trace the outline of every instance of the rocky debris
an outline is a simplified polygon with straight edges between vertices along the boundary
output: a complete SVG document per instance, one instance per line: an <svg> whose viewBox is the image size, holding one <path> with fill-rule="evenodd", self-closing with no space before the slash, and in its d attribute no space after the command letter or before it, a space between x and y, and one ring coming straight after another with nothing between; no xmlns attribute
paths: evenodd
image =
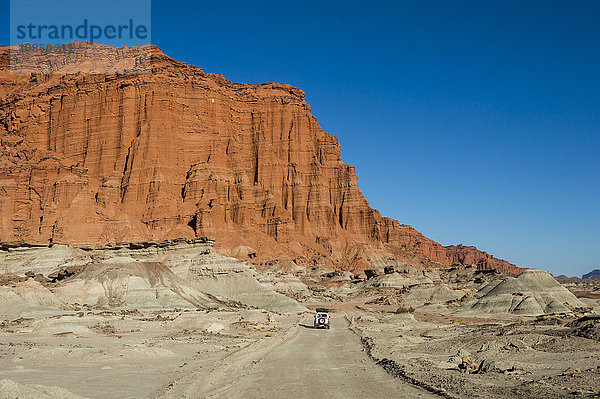
<svg viewBox="0 0 600 399"><path fill-rule="evenodd" d="M199 237L195 238L179 238L147 241L125 242L109 243L102 246L89 246L91 247L82 246L78 247L87 251L102 250L116 250L123 249L136 250L157 248L171 248L183 245L184 246L206 245L212 247L214 240L208 237ZM208 249L206 253L211 252Z"/></svg>
<svg viewBox="0 0 600 399"><path fill-rule="evenodd" d="M590 316L592 315L582 317L567 324L566 326L571 328L570 334L573 335L600 341L600 316Z"/></svg>
<svg viewBox="0 0 600 399"><path fill-rule="evenodd" d="M367 279L371 279L377 277L378 275L377 271L372 269L366 269L365 268L364 273Z"/></svg>
<svg viewBox="0 0 600 399"><path fill-rule="evenodd" d="M50 66L53 74L38 72L33 79L24 79L6 72L7 64L0 67L0 128L3 146L0 150L0 179L3 183L0 223L0 249L23 245L71 244L87 248L157 242L179 238L214 237L223 253L260 264L295 259L307 266L316 265L358 272L392 258L411 263L441 265L472 264L481 269L497 269L518 274L516 266L469 246L444 246L423 236L411 227L385 217L370 207L360 190L354 167L343 163L337 138L321 130L302 91L284 83L236 84L222 77L171 59L154 46L132 47L121 49L82 42L64 60L54 54L40 54L29 67ZM141 59L151 59L151 74L95 74L119 65L133 71ZM0 59L7 59L9 48L0 48ZM69 73L82 70L90 73Z"/></svg>
<svg viewBox="0 0 600 399"><path fill-rule="evenodd" d="M474 373L478 370L478 366L476 364L474 360L471 356L466 356L462 358L461 362L458 366L458 369L462 372L468 374Z"/></svg>
<svg viewBox="0 0 600 399"><path fill-rule="evenodd" d="M337 283L350 282L352 279L352 274L348 271L335 271L331 272L328 272L320 276L322 279L332 283Z"/></svg>
<svg viewBox="0 0 600 399"><path fill-rule="evenodd" d="M55 282L63 280L73 276L76 274L76 271L72 269L62 269L60 270L55 272L48 275L48 279L52 282L55 283Z"/></svg>
<svg viewBox="0 0 600 399"><path fill-rule="evenodd" d="M361 338L361 342L368 356L380 366L389 374L397 378L400 378L411 384L422 388L441 397L449 399L454 399L455 397L447 392L442 388L434 386L425 381L418 379L416 379L406 372L406 368L393 360L388 358L379 359L374 353L374 348L375 346L372 339L368 337L362 336Z"/></svg>
<svg viewBox="0 0 600 399"><path fill-rule="evenodd" d="M24 280L24 278L17 275L18 274L12 273L2 273L4 274L0 274L0 286L7 285L15 284L16 283Z"/></svg>
<svg viewBox="0 0 600 399"><path fill-rule="evenodd" d="M489 361L484 359L480 363L476 372L477 374L481 374L493 371L497 370L496 369L495 363L493 361Z"/></svg>
<svg viewBox="0 0 600 399"><path fill-rule="evenodd" d="M449 359L449 363L458 363L458 370L463 373L468 374L482 374L487 373L493 371L499 371L496 367L495 363L492 361L484 359L479 362L476 361L472 355L470 355L468 351L464 350L460 350L457 354Z"/></svg>
<svg viewBox="0 0 600 399"><path fill-rule="evenodd" d="M600 314L600 300L598 299L593 299L585 297L579 297L580 301L584 304L584 307L578 310L579 313L590 313Z"/></svg>
<svg viewBox="0 0 600 399"><path fill-rule="evenodd" d="M461 349L456 355L451 357L448 360L449 363L458 364L458 369L461 373L470 374L482 374L487 373L493 371L499 371L496 367L495 363L492 361L484 359L479 362L475 361L475 360L468 351Z"/></svg>
<svg viewBox="0 0 600 399"><path fill-rule="evenodd" d="M574 376L577 374L581 373L581 369L579 368L569 367L568 370L567 368L563 374L565 376Z"/></svg>
<svg viewBox="0 0 600 399"><path fill-rule="evenodd" d="M476 284L480 284L491 281L501 276L500 272L496 270L479 270L473 265L468 265L464 266L456 265L444 272L444 279L447 281L459 284L465 284L469 285L473 283Z"/></svg>
<svg viewBox="0 0 600 399"><path fill-rule="evenodd" d="M372 304L388 306L395 306L399 305L400 301L398 297L396 296L381 296L370 300L365 304Z"/></svg>
<svg viewBox="0 0 600 399"><path fill-rule="evenodd" d="M509 368L502 371L505 374L523 374L528 372L529 371L527 367L517 364L515 364Z"/></svg>
<svg viewBox="0 0 600 399"><path fill-rule="evenodd" d="M530 322L530 318L519 317L516 322L499 321L503 318L494 319L492 315L485 317L452 316L445 320L434 313L433 307L430 311L420 310L415 313L413 321L407 324L397 319L400 315L387 312L372 313L352 318L352 326L358 330L376 359L386 359L386 367L399 366L402 374L429 386L433 386L456 398L528 398L532 397L557 398L569 397L571 392L579 391L582 396L591 397L600 390L599 346L596 341L570 335L571 328L560 325L538 325ZM551 317L563 320L573 320L573 314Z"/></svg>
<svg viewBox="0 0 600 399"><path fill-rule="evenodd" d="M471 356L471 353L468 351L464 349L460 349L457 353L456 355L450 357L448 360L449 363L453 363L457 364L461 362L464 357Z"/></svg>

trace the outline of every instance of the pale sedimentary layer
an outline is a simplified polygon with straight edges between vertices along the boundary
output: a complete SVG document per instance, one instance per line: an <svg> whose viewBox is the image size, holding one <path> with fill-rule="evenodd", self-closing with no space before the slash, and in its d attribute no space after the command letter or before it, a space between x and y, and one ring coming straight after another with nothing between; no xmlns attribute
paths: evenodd
<svg viewBox="0 0 600 399"><path fill-rule="evenodd" d="M62 246L0 252L0 275L9 284L0 288L0 317L4 320L13 320L21 317L55 313L66 310L77 311L84 309L139 310L190 309L207 310L247 308L257 308L280 312L300 312L306 309L294 300L265 287L256 280L252 266L214 252L210 243L198 244L183 244L166 247L157 246L139 249L124 248L84 251ZM38 263L37 259L46 259L46 263Z"/></svg>
<svg viewBox="0 0 600 399"><path fill-rule="evenodd" d="M496 314L508 313L517 315L532 316L571 312L575 310L588 308L589 306L562 285L548 273L544 271L532 269L527 270L517 277L508 277L490 282L477 293L478 299L465 305L460 309L473 313Z"/></svg>

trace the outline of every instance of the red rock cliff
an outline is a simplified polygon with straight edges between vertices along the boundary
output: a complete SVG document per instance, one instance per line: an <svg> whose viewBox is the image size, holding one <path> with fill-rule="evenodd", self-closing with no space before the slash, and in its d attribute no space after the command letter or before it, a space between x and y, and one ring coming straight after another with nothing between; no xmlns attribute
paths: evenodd
<svg viewBox="0 0 600 399"><path fill-rule="evenodd" d="M263 263L286 259L302 263L357 269L399 260L415 264L449 265L470 264L511 272L519 271L515 266L470 247L455 246L445 247L428 239L409 226L384 217L370 207L359 188L354 167L342 163L338 139L322 130L312 115L302 91L287 84L273 83L254 85L232 83L220 75L204 73L201 69L174 61L152 46L124 49L80 43L66 61L58 62L46 55L35 61L51 65L54 74L12 75L8 70L8 48L0 48L0 135L0 241L55 242L92 246L116 242L152 240L182 237L213 236L222 250L241 257L250 256ZM136 64L136 56L151 54L152 72L148 74L75 74L70 72L86 66Z"/></svg>

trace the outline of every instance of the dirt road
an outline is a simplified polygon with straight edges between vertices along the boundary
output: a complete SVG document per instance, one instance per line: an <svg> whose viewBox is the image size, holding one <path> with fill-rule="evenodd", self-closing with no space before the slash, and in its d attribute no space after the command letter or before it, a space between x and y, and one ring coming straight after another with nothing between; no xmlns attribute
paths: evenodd
<svg viewBox="0 0 600 399"><path fill-rule="evenodd" d="M199 397L222 398L363 398L428 398L436 396L390 376L366 355L358 338L348 327L347 321L339 316L333 321L331 330L314 330L311 325L312 319L308 315L302 324L296 325L280 338L273 338L273 342L259 343L225 359L218 365L214 365L212 370L200 370L175 382L158 397L165 398L190 398Z"/></svg>

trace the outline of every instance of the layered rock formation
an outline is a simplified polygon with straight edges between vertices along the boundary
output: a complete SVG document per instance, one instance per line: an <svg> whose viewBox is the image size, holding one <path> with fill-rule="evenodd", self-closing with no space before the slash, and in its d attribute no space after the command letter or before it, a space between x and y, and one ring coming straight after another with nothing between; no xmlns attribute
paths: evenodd
<svg viewBox="0 0 600 399"><path fill-rule="evenodd" d="M455 246L445 247L371 208L360 190L355 168L342 162L338 139L320 129L301 90L286 84L270 83L255 85L233 83L219 75L172 60L154 46L121 49L84 43L73 46L73 52L66 55L41 54L28 66L42 65L53 74L12 74L9 70L9 48L0 48L0 242L57 243L91 246L122 242L210 236L216 238L216 246L224 252L265 264L285 261L355 270L400 261L416 265L474 264L480 268L519 272L517 267L471 247ZM131 65L131 73L94 73L115 66ZM151 59L150 73L136 73L137 60ZM83 69L92 73L71 73Z"/></svg>
<svg viewBox="0 0 600 399"><path fill-rule="evenodd" d="M475 313L493 313L498 314L505 313L528 316L535 316L559 313L567 313L586 308L587 305L561 284L548 272L535 269L530 269L525 271L517 277L509 277L492 281L480 290L476 295L477 299L462 306L457 310Z"/></svg>
<svg viewBox="0 0 600 399"><path fill-rule="evenodd" d="M256 269L248 264L213 251L212 242L205 240L174 240L170 241L93 249L83 249L60 245L37 248L15 248L9 251L0 251L0 320L22 317L29 312L46 311L51 309L77 310L83 307L99 309L139 309L152 310L179 309L230 310L245 307L258 308L281 313L301 312L307 309L294 300L263 285L255 277Z"/></svg>

